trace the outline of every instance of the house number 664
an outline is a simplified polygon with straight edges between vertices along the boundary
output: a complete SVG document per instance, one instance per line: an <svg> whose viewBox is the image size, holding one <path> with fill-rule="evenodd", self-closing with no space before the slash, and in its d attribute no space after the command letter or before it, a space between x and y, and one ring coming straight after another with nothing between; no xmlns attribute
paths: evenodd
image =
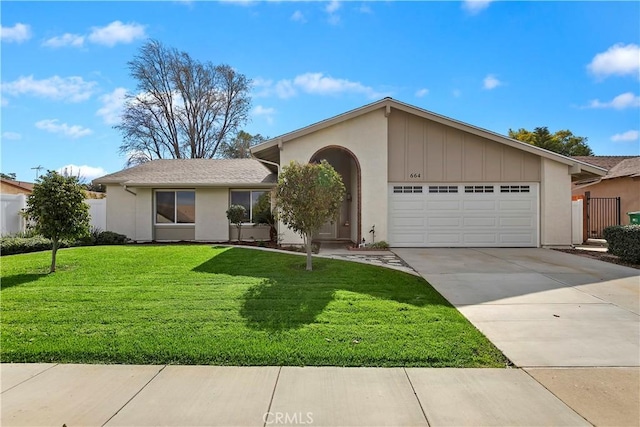
<svg viewBox="0 0 640 427"><path fill-rule="evenodd" d="M419 173L411 173L410 176L410 178L420 178L421 176L421 174Z"/></svg>

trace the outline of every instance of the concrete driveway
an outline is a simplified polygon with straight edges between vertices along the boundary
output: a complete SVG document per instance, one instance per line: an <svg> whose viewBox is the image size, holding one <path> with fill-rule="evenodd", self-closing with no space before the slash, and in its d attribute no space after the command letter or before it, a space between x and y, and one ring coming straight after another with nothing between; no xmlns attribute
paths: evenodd
<svg viewBox="0 0 640 427"><path fill-rule="evenodd" d="M416 270L480 330L515 364L594 425L640 426L640 275L638 270L547 249L394 249L395 253Z"/></svg>
<svg viewBox="0 0 640 427"><path fill-rule="evenodd" d="M416 270L461 312L519 367L594 367L640 367L640 278L638 270L551 250L534 249L395 249L396 253Z"/></svg>

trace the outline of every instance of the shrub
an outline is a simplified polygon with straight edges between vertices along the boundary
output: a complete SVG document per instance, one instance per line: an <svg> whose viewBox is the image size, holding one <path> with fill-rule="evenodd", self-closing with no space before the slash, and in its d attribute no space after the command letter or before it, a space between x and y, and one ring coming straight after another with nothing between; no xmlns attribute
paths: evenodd
<svg viewBox="0 0 640 427"><path fill-rule="evenodd" d="M0 255L4 256L17 254L34 252L52 250L52 241L41 236L35 236L33 237L4 237L0 239ZM68 247L68 243L63 241L59 243L61 248Z"/></svg>
<svg viewBox="0 0 640 427"><path fill-rule="evenodd" d="M97 235L95 245L119 245L126 244L128 239L126 235L121 234L110 231L102 231Z"/></svg>
<svg viewBox="0 0 640 427"><path fill-rule="evenodd" d="M383 250L389 249L389 244L385 241L380 241L378 242L373 243L367 247L375 249L385 249Z"/></svg>
<svg viewBox="0 0 640 427"><path fill-rule="evenodd" d="M92 226L89 234L77 240L74 244L74 246L89 246L96 245L99 235L103 232L100 228Z"/></svg>
<svg viewBox="0 0 640 427"><path fill-rule="evenodd" d="M640 263L640 225L626 225L624 226L611 226L604 229L604 236L608 243L608 252L619 257L622 260L633 263Z"/></svg>

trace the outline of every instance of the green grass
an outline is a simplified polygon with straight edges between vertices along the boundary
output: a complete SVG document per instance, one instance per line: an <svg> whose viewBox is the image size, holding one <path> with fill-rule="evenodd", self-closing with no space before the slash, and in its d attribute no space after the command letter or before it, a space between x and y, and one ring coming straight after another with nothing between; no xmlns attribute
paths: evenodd
<svg viewBox="0 0 640 427"><path fill-rule="evenodd" d="M314 259L314 272L304 271L305 257L239 248L216 248L198 245L172 246L87 247L59 250L58 272L47 275L50 252L9 256L1 258L1 362L65 362L155 364L279 365L485 367L503 367L507 361L495 347L423 279L402 272L338 260Z"/></svg>

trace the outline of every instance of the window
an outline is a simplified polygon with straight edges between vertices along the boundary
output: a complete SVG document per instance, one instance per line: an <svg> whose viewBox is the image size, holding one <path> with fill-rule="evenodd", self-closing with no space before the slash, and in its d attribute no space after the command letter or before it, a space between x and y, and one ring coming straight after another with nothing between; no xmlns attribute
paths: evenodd
<svg viewBox="0 0 640 427"><path fill-rule="evenodd" d="M500 187L501 189L501 193L529 193L530 191L530 186L528 185L505 185Z"/></svg>
<svg viewBox="0 0 640 427"><path fill-rule="evenodd" d="M458 186L448 186L444 185L446 186L429 186L428 190L430 194L431 193L458 193Z"/></svg>
<svg viewBox="0 0 640 427"><path fill-rule="evenodd" d="M494 191L494 187L492 186L474 185L476 186L471 185L473 186L465 186L465 193L493 193Z"/></svg>
<svg viewBox="0 0 640 427"><path fill-rule="evenodd" d="M393 193L422 193L423 187L421 186L394 186L393 189Z"/></svg>
<svg viewBox="0 0 640 427"><path fill-rule="evenodd" d="M195 224L195 191L183 190L185 191L166 191L156 191L155 196L155 224Z"/></svg>
<svg viewBox="0 0 640 427"><path fill-rule="evenodd" d="M269 192L267 191L231 190L230 203L232 205L240 205L245 207L246 211L243 222L248 223L253 223L255 217L258 213L257 209L257 205L261 197L269 197Z"/></svg>

